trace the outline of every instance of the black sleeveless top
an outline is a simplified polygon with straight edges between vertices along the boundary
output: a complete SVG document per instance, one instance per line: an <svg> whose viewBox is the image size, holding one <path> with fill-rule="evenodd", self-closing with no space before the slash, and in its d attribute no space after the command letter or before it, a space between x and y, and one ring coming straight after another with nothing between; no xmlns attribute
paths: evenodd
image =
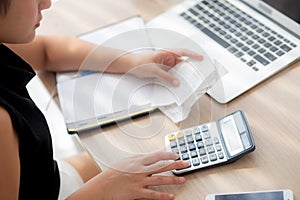
<svg viewBox="0 0 300 200"><path fill-rule="evenodd" d="M5 46L0 43L0 106L4 107L7 110L11 117L13 126L17 133L19 141L20 173L20 178L19 199L29 200L42 199L57 199L58 197L60 184L59 175L57 164L53 159L53 154L51 136L47 123L43 115L32 100L29 95L25 86L35 75L35 73L27 63Z"/></svg>

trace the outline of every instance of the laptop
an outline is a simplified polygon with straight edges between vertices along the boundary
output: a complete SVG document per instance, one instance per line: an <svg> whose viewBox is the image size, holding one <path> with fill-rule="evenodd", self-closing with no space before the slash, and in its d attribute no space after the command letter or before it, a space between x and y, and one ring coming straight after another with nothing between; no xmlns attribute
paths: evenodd
<svg viewBox="0 0 300 200"><path fill-rule="evenodd" d="M261 82L298 60L300 56L300 0L282 0L278 1L270 0L186 0L147 23L148 28L161 28L175 31L182 34L196 43L204 49L215 60L221 79L209 90L208 94L217 101L221 103L227 103Z"/></svg>

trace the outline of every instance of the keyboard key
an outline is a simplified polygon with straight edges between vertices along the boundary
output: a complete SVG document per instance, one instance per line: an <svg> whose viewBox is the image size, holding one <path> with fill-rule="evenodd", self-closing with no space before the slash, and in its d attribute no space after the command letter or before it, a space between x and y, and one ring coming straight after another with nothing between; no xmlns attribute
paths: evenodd
<svg viewBox="0 0 300 200"><path fill-rule="evenodd" d="M241 49L245 52L247 52L250 48L246 46L245 46Z"/></svg>
<svg viewBox="0 0 300 200"><path fill-rule="evenodd" d="M276 54L276 55L281 56L285 54L283 51L279 50Z"/></svg>
<svg viewBox="0 0 300 200"><path fill-rule="evenodd" d="M260 63L265 66L269 64L269 61L268 61L261 56L257 54L258 55L254 56L254 59L258 61Z"/></svg>
<svg viewBox="0 0 300 200"><path fill-rule="evenodd" d="M277 60L275 59L278 57L276 57L270 53L269 52L263 55L271 61Z"/></svg>
<svg viewBox="0 0 300 200"><path fill-rule="evenodd" d="M225 48L227 48L231 45L228 43L224 40L208 29L207 28L203 28L205 29L202 29L202 33L203 32L219 44Z"/></svg>
<svg viewBox="0 0 300 200"><path fill-rule="evenodd" d="M279 40L278 40L273 43L276 45L281 45L283 43Z"/></svg>
<svg viewBox="0 0 300 200"><path fill-rule="evenodd" d="M255 53L255 51L251 50L248 52L248 55L253 56Z"/></svg>
<svg viewBox="0 0 300 200"><path fill-rule="evenodd" d="M271 44L267 42L263 45L267 48L271 47Z"/></svg>
<svg viewBox="0 0 300 200"><path fill-rule="evenodd" d="M288 52L292 49L290 47L284 44L284 46L283 44L280 48L284 50L286 52Z"/></svg>
<svg viewBox="0 0 300 200"><path fill-rule="evenodd" d="M269 49L273 52L275 52L279 49L278 48L273 46Z"/></svg>
<svg viewBox="0 0 300 200"><path fill-rule="evenodd" d="M190 8L191 9L188 9L189 12L195 16L198 16L200 14L194 10Z"/></svg>
<svg viewBox="0 0 300 200"><path fill-rule="evenodd" d="M260 46L257 44L255 44L251 47L254 49L258 49Z"/></svg>
<svg viewBox="0 0 300 200"><path fill-rule="evenodd" d="M230 47L228 50L229 52L234 53L238 51L235 47Z"/></svg>
<svg viewBox="0 0 300 200"><path fill-rule="evenodd" d="M246 43L249 45L253 44L254 42L252 40L248 40Z"/></svg>
<svg viewBox="0 0 300 200"><path fill-rule="evenodd" d="M295 48L297 47L297 45L293 43L290 44L290 45Z"/></svg>
<svg viewBox="0 0 300 200"><path fill-rule="evenodd" d="M260 53L265 53L266 51L266 49L262 48L261 48L257 51Z"/></svg>
<svg viewBox="0 0 300 200"><path fill-rule="evenodd" d="M237 52L235 55L237 58L238 56L238 58L243 56L245 54L241 52Z"/></svg>

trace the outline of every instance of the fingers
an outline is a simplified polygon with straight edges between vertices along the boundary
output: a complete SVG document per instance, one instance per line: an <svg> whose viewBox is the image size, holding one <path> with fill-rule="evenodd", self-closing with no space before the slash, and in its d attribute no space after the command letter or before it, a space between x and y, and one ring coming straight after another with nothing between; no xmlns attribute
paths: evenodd
<svg viewBox="0 0 300 200"><path fill-rule="evenodd" d="M175 53L181 56L185 56L195 59L199 60L203 60L203 56L192 51L185 49L184 50L178 49L180 50L175 50Z"/></svg>
<svg viewBox="0 0 300 200"><path fill-rule="evenodd" d="M145 157L143 163L145 165L150 165L162 160L177 160L179 156L179 155L176 154L171 152L157 152L150 154Z"/></svg>
<svg viewBox="0 0 300 200"><path fill-rule="evenodd" d="M176 78L176 77L167 71L166 71L162 69L158 68L158 71L156 73L156 77L167 82L172 85L176 87L177 87L181 84L180 83Z"/></svg>
<svg viewBox="0 0 300 200"><path fill-rule="evenodd" d="M152 190L148 189L144 189L140 194L141 198L152 199L162 200L165 199L165 200L170 199L170 200L174 199L174 194L162 192Z"/></svg>
<svg viewBox="0 0 300 200"><path fill-rule="evenodd" d="M149 186L153 186L168 185L174 185L183 184L187 181L186 180L184 177L168 176L150 176L152 177L147 177L149 178L145 181L145 185Z"/></svg>
<svg viewBox="0 0 300 200"><path fill-rule="evenodd" d="M159 162L154 164L151 166L152 170L151 169L153 175L154 174L155 174L168 171L176 169L180 169L185 168L189 166L189 162L180 160L177 161L169 163L159 163Z"/></svg>

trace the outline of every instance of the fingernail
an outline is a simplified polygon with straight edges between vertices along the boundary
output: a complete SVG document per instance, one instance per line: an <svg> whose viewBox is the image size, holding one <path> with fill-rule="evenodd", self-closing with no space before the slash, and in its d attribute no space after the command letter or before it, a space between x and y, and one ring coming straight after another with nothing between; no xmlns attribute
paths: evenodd
<svg viewBox="0 0 300 200"><path fill-rule="evenodd" d="M186 182L186 179L183 177L179 177L179 182L182 184Z"/></svg>
<svg viewBox="0 0 300 200"><path fill-rule="evenodd" d="M174 154L175 156L174 155L174 160L175 160L179 159L180 155L178 154Z"/></svg>
<svg viewBox="0 0 300 200"><path fill-rule="evenodd" d="M187 161L183 161L183 165L185 166L189 166L189 162Z"/></svg>
<svg viewBox="0 0 300 200"><path fill-rule="evenodd" d="M179 81L175 79L175 80L172 81L172 85L176 87L178 87L180 85Z"/></svg>
<svg viewBox="0 0 300 200"><path fill-rule="evenodd" d="M169 194L169 199L174 199L175 195L174 197L174 194Z"/></svg>

